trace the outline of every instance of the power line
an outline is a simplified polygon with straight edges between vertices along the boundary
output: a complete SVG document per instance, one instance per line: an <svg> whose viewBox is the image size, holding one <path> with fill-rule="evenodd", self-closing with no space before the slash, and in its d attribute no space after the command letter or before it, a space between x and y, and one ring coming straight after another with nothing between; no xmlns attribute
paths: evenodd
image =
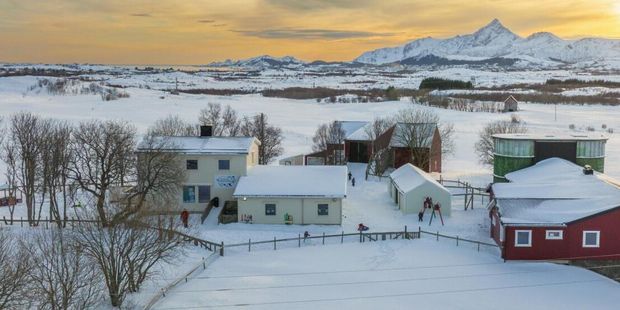
<svg viewBox="0 0 620 310"><path fill-rule="evenodd" d="M271 286L259 287L237 288L210 289L176 290L169 292L169 294L177 294L201 292L219 292L224 291L228 292L233 291L261 290L268 289L294 288L311 287L318 287L341 286L365 284L394 283L392 282L409 282L420 281L435 280L458 279L499 276L504 275L542 273L547 273L558 272L562 270L545 270L543 271L518 271L498 273L461 275L455 276L445 276L421 277L381 280L369 280L345 282L326 283L304 284L293 285Z"/></svg>
<svg viewBox="0 0 620 310"><path fill-rule="evenodd" d="M269 277L288 276L308 275L333 274L347 273L368 272L390 271L407 270L429 269L444 268L461 267L476 266L499 265L506 264L503 262L495 262L493 263L482 263L468 264L446 265L435 265L429 266L409 267L387 268L367 269L363 269L335 271L325 271L309 272L287 273L265 274L243 275L217 276L211 276L195 277L192 279L216 279L239 278Z"/></svg>
<svg viewBox="0 0 620 310"><path fill-rule="evenodd" d="M516 285L484 288L472 289L448 290L443 290L427 292L376 295L335 298L311 299L287 301L260 302L256 303L230 304L207 306L209 305L197 306L176 307L158 308L171 310L178 309L191 309L214 308L233 307L256 306L287 304L313 303L320 302L329 302L355 300L374 299L397 297L403 297L427 295L438 295L470 292L491 291L525 288L542 287L568 285L582 283L602 282L604 279L595 279L597 280L575 281L558 282L527 285Z"/></svg>

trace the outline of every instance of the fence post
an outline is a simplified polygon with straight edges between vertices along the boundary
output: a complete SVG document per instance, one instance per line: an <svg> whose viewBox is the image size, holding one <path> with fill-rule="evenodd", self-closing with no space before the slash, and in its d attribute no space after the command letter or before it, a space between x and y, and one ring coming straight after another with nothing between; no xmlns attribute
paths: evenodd
<svg viewBox="0 0 620 310"><path fill-rule="evenodd" d="M24 218L20 217L20 224L22 228L23 226L23 219Z"/></svg>
<svg viewBox="0 0 620 310"><path fill-rule="evenodd" d="M202 259L203 269L204 270L206 270L206 264L204 256Z"/></svg>
<svg viewBox="0 0 620 310"><path fill-rule="evenodd" d="M274 250L276 250L276 238L274 235Z"/></svg>
<svg viewBox="0 0 620 310"><path fill-rule="evenodd" d="M460 245L459 244L459 237L457 234L456 239L456 246Z"/></svg>
<svg viewBox="0 0 620 310"><path fill-rule="evenodd" d="M322 239L322 243L324 246L325 242L325 232L323 232Z"/></svg>
<svg viewBox="0 0 620 310"><path fill-rule="evenodd" d="M407 231L407 225L405 225L404 231L405 239L409 239L409 237Z"/></svg>
<svg viewBox="0 0 620 310"><path fill-rule="evenodd" d="M362 231L359 232L359 238L361 244L362 242Z"/></svg>
<svg viewBox="0 0 620 310"><path fill-rule="evenodd" d="M251 252L251 239L250 237L248 244L248 252Z"/></svg>
<svg viewBox="0 0 620 310"><path fill-rule="evenodd" d="M480 243L478 240L477 245L477 250L479 253L480 249Z"/></svg>
<svg viewBox="0 0 620 310"><path fill-rule="evenodd" d="M439 233L437 230L436 235L436 241L439 241Z"/></svg>
<svg viewBox="0 0 620 310"><path fill-rule="evenodd" d="M45 228L48 229L48 223L49 225L48 217L46 217L45 220Z"/></svg>
<svg viewBox="0 0 620 310"><path fill-rule="evenodd" d="M224 256L224 243L222 240L221 245L220 252L220 256Z"/></svg>
<svg viewBox="0 0 620 310"><path fill-rule="evenodd" d="M341 245L343 243L344 235L344 231L342 231L341 236Z"/></svg>
<svg viewBox="0 0 620 310"><path fill-rule="evenodd" d="M301 238L299 233L298 236L298 247L301 247Z"/></svg>
<svg viewBox="0 0 620 310"><path fill-rule="evenodd" d="M419 226L418 229L418 238L421 238L421 226Z"/></svg>

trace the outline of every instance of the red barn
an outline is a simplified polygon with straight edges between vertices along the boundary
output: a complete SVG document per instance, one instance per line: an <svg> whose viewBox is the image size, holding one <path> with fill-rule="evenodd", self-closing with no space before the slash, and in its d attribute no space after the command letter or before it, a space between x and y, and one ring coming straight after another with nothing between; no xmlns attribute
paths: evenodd
<svg viewBox="0 0 620 310"><path fill-rule="evenodd" d="M369 134L372 124L368 122L358 121L336 121L342 128L344 135L344 144L328 144L327 149L304 156L304 165L338 165L350 162L363 163L369 163L375 150L389 149L389 158L390 166L396 169L408 163L412 163L426 172L441 172L442 164L442 143L440 133L436 123L396 123L374 139ZM412 148L416 150L416 154L412 154Z"/></svg>
<svg viewBox="0 0 620 310"><path fill-rule="evenodd" d="M510 183L496 183L491 188L493 199L489 205L489 214L491 222L491 236L502 249L502 257L507 260L605 260L620 259L620 183L603 174L593 171L588 167L581 167L563 159L551 158L540 162L535 165L506 175Z"/></svg>
<svg viewBox="0 0 620 310"><path fill-rule="evenodd" d="M396 169L408 163L412 163L426 172L442 172L442 143L439 129L436 123L397 123L394 127L390 142L390 147L393 154L393 167ZM412 148L416 149L417 157L412 153Z"/></svg>

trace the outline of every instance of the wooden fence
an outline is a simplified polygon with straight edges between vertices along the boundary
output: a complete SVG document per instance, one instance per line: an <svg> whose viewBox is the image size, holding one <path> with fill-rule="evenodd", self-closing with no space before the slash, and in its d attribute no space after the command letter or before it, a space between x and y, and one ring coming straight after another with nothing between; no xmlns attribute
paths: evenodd
<svg viewBox="0 0 620 310"><path fill-rule="evenodd" d="M316 244L311 240L319 240L323 246L327 243L338 244L357 242L361 243L403 239L408 240L420 239L423 235L432 235L438 242L441 238L455 240L458 247L460 243L469 243L477 246L477 250L480 251L481 246L498 247L496 244L461 238L458 236L452 236L441 234L438 232L432 232L424 231L419 227L417 231L408 231L406 225L403 231L371 232L348 233L332 234L328 235L324 233L317 236L304 237L299 233L297 237L277 239L276 237L270 240L253 241L249 238L248 242L228 244L221 243L220 254L222 257L226 249L237 248L247 248L247 252L251 252L253 248L271 249L276 250L283 247L301 247L310 244Z"/></svg>
<svg viewBox="0 0 620 310"><path fill-rule="evenodd" d="M464 210L473 209L474 207L474 200L475 196L480 197L481 201L481 205L485 205L484 204L485 197L490 197L485 188L477 187L472 186L470 183L459 180L444 179L440 175L438 182L447 188L457 189L461 189L465 191L464 193L460 193L452 194L452 196L464 196Z"/></svg>

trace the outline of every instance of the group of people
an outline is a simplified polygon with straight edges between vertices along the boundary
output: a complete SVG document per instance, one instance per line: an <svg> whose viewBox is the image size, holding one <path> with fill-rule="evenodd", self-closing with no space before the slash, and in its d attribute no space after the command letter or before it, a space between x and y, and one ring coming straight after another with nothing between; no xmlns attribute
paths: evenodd
<svg viewBox="0 0 620 310"><path fill-rule="evenodd" d="M418 214L418 218L419 222L423 222L424 212L425 214L426 209L428 209L432 211L439 211L440 209L440 204L438 203L433 204L433 201L431 197L426 197L423 203L423 207L420 210Z"/></svg>
<svg viewBox="0 0 620 310"><path fill-rule="evenodd" d="M350 182L351 180L351 184L354 188L355 186L355 179L350 171L348 173L348 178Z"/></svg>

